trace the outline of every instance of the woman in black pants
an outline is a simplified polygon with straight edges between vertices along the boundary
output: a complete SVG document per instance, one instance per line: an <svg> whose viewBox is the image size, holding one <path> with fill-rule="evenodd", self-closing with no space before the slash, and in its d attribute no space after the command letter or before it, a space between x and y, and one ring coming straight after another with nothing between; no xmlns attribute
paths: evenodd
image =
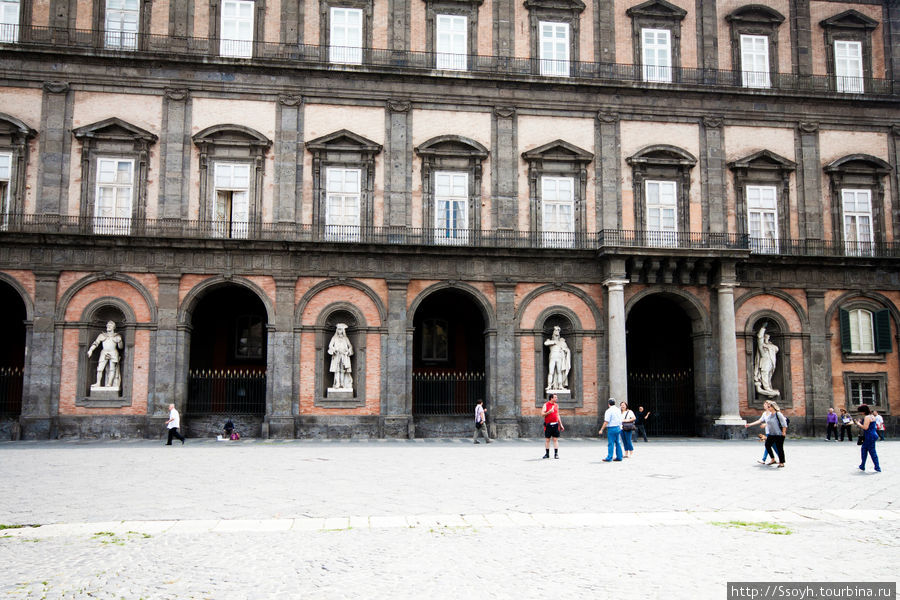
<svg viewBox="0 0 900 600"><path fill-rule="evenodd" d="M787 428L787 421L776 402L769 400L766 404L766 413L755 422L745 425L746 428L765 422L766 424L766 448L770 455L773 448L778 457L778 467L783 468L785 464L784 442ZM774 459L767 464L774 464Z"/></svg>

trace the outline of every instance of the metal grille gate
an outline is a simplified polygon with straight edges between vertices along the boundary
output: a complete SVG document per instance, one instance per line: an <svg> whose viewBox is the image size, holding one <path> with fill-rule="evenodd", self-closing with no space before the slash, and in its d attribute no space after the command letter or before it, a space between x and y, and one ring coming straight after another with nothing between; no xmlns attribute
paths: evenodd
<svg viewBox="0 0 900 600"><path fill-rule="evenodd" d="M485 374L478 372L418 372L413 374L413 414L423 416L467 416L473 413L475 405L478 399L485 399Z"/></svg>
<svg viewBox="0 0 900 600"><path fill-rule="evenodd" d="M266 407L266 371L232 370L193 370L189 372L187 406L185 411L186 415L264 415Z"/></svg>
<svg viewBox="0 0 900 600"><path fill-rule="evenodd" d="M672 372L629 372L628 391L630 408L636 411L639 405L650 411L651 415L647 422L647 435L664 436L686 436L697 435L698 431L694 403L694 386L692 370Z"/></svg>

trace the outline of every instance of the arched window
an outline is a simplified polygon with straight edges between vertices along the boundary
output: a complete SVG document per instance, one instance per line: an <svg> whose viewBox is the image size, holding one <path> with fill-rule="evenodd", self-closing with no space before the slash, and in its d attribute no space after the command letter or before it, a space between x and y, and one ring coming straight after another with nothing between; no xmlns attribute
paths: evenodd
<svg viewBox="0 0 900 600"><path fill-rule="evenodd" d="M840 308L841 341L842 352L853 354L881 354L890 352L892 347L891 340L890 313L888 309L880 309L872 310L867 307L852 307Z"/></svg>

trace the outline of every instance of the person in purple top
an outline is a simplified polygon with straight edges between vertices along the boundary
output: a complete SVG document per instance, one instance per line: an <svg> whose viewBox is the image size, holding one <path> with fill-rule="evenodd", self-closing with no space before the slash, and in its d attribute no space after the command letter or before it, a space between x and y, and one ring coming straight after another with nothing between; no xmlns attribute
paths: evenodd
<svg viewBox="0 0 900 600"><path fill-rule="evenodd" d="M834 437L834 441L837 441L838 435L837 427L838 419L837 415L832 407L828 409L827 417L826 440L832 440L832 433Z"/></svg>

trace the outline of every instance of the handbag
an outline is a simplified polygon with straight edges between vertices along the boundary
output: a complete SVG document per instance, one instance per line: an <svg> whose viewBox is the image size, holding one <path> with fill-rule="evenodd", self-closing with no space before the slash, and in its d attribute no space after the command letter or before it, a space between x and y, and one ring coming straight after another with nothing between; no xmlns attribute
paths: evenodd
<svg viewBox="0 0 900 600"><path fill-rule="evenodd" d="M623 423L622 427L623 431L634 431L635 429L635 425L634 421L630 421L632 422L627 422ZM626 418L628 414L629 413L626 413ZM632 411L627 411L630 412ZM633 417L633 412L632 415Z"/></svg>
<svg viewBox="0 0 900 600"><path fill-rule="evenodd" d="M857 445L861 446L864 442L864 434L860 434L858 437L857 441Z"/></svg>

